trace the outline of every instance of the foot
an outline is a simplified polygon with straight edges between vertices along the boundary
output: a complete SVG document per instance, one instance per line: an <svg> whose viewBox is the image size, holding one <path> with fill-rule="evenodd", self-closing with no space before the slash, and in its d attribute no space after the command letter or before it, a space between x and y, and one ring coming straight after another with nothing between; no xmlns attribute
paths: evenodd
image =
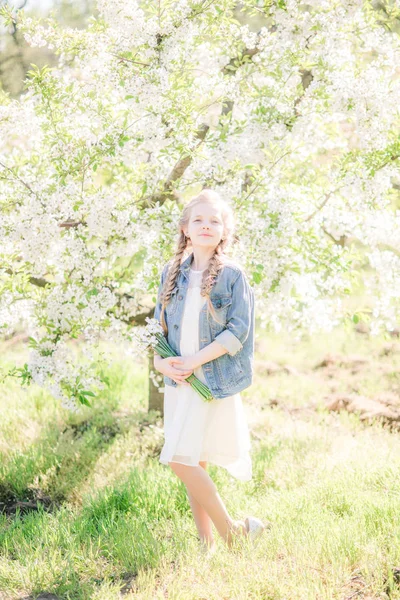
<svg viewBox="0 0 400 600"><path fill-rule="evenodd" d="M244 522L240 520L230 522L230 530L228 539L226 540L229 547L232 547L238 539L242 538L247 536L247 532L246 527Z"/></svg>
<svg viewBox="0 0 400 600"><path fill-rule="evenodd" d="M234 521L232 528L235 533L241 535L246 536L248 532L244 521L240 520L236 520L238 521Z"/></svg>
<svg viewBox="0 0 400 600"><path fill-rule="evenodd" d="M259 519L255 517L250 516L245 518L245 524L247 533L251 541L255 541L263 532L266 528L271 528L272 524L269 522L264 523Z"/></svg>
<svg viewBox="0 0 400 600"><path fill-rule="evenodd" d="M214 541L211 543L204 540L202 540L200 544L201 552L205 555L203 556L209 557L213 555L215 553L216 549L216 545Z"/></svg>
<svg viewBox="0 0 400 600"><path fill-rule="evenodd" d="M244 521L234 521L232 525L231 531L236 534L232 537L232 544L233 540L243 536L253 542L260 536L265 529L271 528L272 524L268 521L264 523L260 519L250 516L246 517Z"/></svg>

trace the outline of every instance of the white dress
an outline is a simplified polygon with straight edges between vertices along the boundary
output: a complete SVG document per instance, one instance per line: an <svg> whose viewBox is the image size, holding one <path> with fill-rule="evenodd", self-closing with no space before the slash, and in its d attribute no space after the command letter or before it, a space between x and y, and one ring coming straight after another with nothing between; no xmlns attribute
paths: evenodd
<svg viewBox="0 0 400 600"><path fill-rule="evenodd" d="M176 387L165 385L164 400L164 434L165 442L159 458L161 463L176 462L191 466L198 466L199 461L206 461L223 467L234 477L242 481L248 481L252 479L251 443L247 420L240 393L221 399L216 399L206 403L192 387L178 384ZM180 349L182 357L191 356L199 350L199 317L201 309L206 299L200 295L202 272L190 269L189 285L187 291L181 327ZM194 374L207 385L202 367L194 369Z"/></svg>

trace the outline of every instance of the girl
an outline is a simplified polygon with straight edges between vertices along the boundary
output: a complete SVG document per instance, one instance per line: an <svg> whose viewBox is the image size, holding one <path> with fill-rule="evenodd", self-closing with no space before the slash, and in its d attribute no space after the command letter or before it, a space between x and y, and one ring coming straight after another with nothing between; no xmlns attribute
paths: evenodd
<svg viewBox="0 0 400 600"><path fill-rule="evenodd" d="M164 375L165 390L164 401L164 425L165 441L159 461L169 465L185 485L202 546L215 550L211 521L230 548L237 534L256 538L266 527L259 519L248 517L243 521L232 520L207 471L207 462L222 466L234 477L243 481L251 480L250 436L240 393L252 383L254 343L254 294L242 269L223 253L233 238L234 221L232 210L214 190L204 189L199 195L191 200L184 209L179 222L179 240L175 257L163 268L154 317L159 320L169 343L178 356L164 359L155 354L154 367ZM206 403L185 380L193 373L209 387L215 399ZM192 253L181 263L184 251L192 248Z"/></svg>

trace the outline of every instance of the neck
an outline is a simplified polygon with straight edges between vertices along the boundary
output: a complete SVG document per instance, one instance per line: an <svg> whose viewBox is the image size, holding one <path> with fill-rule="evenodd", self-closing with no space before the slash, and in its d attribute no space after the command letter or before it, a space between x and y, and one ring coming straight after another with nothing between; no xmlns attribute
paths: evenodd
<svg viewBox="0 0 400 600"><path fill-rule="evenodd" d="M190 266L194 270L200 271L206 269L210 260L214 253L214 248L199 248L193 247L193 258Z"/></svg>

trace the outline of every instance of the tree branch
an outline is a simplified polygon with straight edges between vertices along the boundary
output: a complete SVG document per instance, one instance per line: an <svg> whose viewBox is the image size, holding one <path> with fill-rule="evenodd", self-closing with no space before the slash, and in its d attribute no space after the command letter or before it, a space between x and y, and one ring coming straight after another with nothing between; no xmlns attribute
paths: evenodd
<svg viewBox="0 0 400 600"><path fill-rule="evenodd" d="M30 193L36 195L36 194L30 186L29 184L28 184L15 174L12 169L8 167L5 165L0 161L0 166L1 166L12 174L16 180L23 184L26 189L28 189Z"/></svg>
<svg viewBox="0 0 400 600"><path fill-rule="evenodd" d="M322 229L327 236L336 244L342 246L343 248L345 244L347 239L347 236L343 235L340 236L339 240L338 240L330 233L323 227L322 228Z"/></svg>
<svg viewBox="0 0 400 600"><path fill-rule="evenodd" d="M192 162L192 154L186 154L180 158L171 171L161 191L152 195L150 202L155 203L162 204L168 199L174 199L175 197L173 186L175 182L182 177L186 170ZM251 57L258 53L258 49L246 49L242 53L240 57L234 57L221 70L224 76L230 76L234 75L240 66L241 61L247 56ZM197 131L195 137L197 141L193 149L193 152L203 143L210 128L211 127L204 122ZM234 102L226 98L222 100L222 108L220 118L221 119L233 111Z"/></svg>

